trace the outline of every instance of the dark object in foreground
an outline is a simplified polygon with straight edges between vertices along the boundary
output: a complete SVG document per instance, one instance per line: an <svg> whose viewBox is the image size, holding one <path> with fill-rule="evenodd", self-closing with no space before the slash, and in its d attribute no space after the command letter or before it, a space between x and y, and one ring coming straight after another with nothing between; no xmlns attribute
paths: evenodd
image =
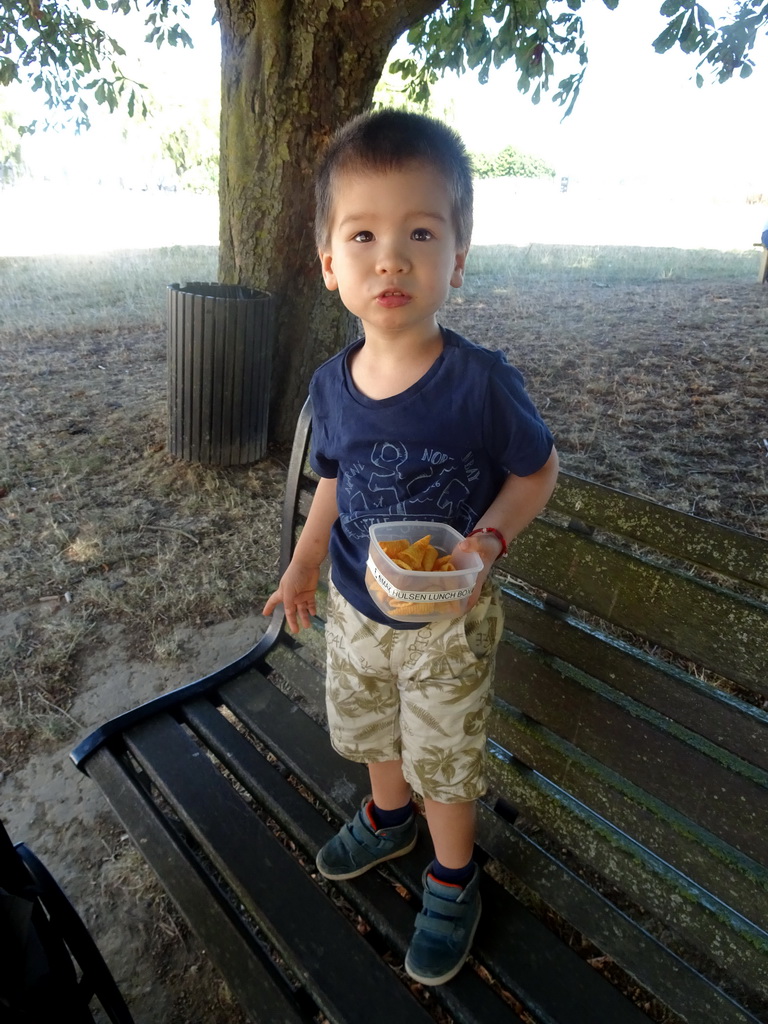
<svg viewBox="0 0 768 1024"><path fill-rule="evenodd" d="M91 1005L96 1001L111 1024L133 1024L133 1020L108 968L82 921L54 879L33 852L23 843L13 845L4 826L0 822L0 932L3 942L3 956L0 971L0 1017L5 1024L36 1024L60 1020L80 1024L90 1024L105 1017L92 1015Z"/></svg>
<svg viewBox="0 0 768 1024"><path fill-rule="evenodd" d="M429 997L460 1021L519 1021L520 1006L536 1021L566 1024L639 1024L650 1019L641 1005L670 1009L687 1020L758 1024L768 1015L768 715L760 708L768 691L768 542L564 474L547 512L514 543L503 562L507 633L498 658L495 708L489 732L491 790L478 811L484 911L470 965ZM99 786L247 1011L258 1020L313 1021L320 1010L333 1024L360 1024L360 992L377 992L365 1002L366 1024L428 1021L433 1018L392 964L401 965L413 926L427 841L412 854L348 883L329 884L313 870L316 851L356 809L367 788L367 772L333 753L323 727L323 622L299 642L284 630L280 609L257 645L235 663L107 723L80 744L72 758ZM300 419L287 483L281 562L285 567L313 485L305 475L310 409Z"/></svg>

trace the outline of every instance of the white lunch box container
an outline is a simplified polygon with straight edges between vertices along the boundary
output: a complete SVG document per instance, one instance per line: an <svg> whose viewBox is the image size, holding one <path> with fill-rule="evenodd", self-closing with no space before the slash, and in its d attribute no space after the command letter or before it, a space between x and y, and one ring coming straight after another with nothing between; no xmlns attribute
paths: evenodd
<svg viewBox="0 0 768 1024"><path fill-rule="evenodd" d="M365 580L368 591L383 613L394 620L408 622L449 619L463 615L467 610L467 602L475 587L483 562L476 552L456 552L452 560L455 570L410 571L397 565L381 548L381 541L407 540L410 545L427 535L440 556L452 554L458 543L464 539L460 533L446 524L423 521L390 521L371 526L369 549Z"/></svg>

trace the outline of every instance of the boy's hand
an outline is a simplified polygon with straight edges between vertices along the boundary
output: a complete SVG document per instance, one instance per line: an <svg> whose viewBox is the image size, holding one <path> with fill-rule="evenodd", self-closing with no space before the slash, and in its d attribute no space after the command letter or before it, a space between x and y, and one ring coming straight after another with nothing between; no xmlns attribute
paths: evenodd
<svg viewBox="0 0 768 1024"><path fill-rule="evenodd" d="M312 616L316 614L315 596L319 578L319 567L291 563L282 578L277 590L270 596L265 605L262 614L270 616L277 606L282 603L290 630L295 634L302 628L310 628Z"/></svg>
<svg viewBox="0 0 768 1024"><path fill-rule="evenodd" d="M479 600L484 583L500 553L501 547L499 540L491 534L477 534L466 538L456 545L456 549L465 552L476 552L483 561L483 567L479 572L476 585L467 602L467 612L471 609Z"/></svg>

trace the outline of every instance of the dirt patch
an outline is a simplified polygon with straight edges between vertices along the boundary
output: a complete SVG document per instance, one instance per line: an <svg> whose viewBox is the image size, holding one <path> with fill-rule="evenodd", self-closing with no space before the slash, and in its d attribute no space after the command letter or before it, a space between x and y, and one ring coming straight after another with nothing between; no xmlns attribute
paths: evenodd
<svg viewBox="0 0 768 1024"><path fill-rule="evenodd" d="M565 470L739 529L768 537L768 365L768 288L746 282L663 282L641 285L551 283L545 280L493 300L465 302L452 307L452 321L470 336L493 339L525 373L531 393L553 429Z"/></svg>
<svg viewBox="0 0 768 1024"><path fill-rule="evenodd" d="M276 578L279 508L287 453L275 450L258 466L227 470L186 465L169 458L165 444L165 336L155 322L143 328L79 333L28 330L0 335L5 463L0 484L0 550L5 568L0 633L2 652L2 816L14 840L28 842L63 885L95 936L137 1018L145 1024L237 1024L243 1017L92 784L70 765L68 751L92 728L131 706L224 664L251 646L262 625L257 612ZM443 321L479 342L504 348L523 370L531 392L556 435L565 469L756 534L768 536L768 289L740 279L615 284L593 275L582 280L539 277L471 290L451 303Z"/></svg>

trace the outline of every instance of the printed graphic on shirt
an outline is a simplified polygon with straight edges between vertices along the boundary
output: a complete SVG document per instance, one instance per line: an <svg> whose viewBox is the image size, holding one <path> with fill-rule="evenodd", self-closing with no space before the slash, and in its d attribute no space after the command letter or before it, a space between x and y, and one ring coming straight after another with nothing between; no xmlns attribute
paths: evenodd
<svg viewBox="0 0 768 1024"><path fill-rule="evenodd" d="M368 459L353 463L343 474L341 488L346 500L342 502L341 517L345 532L352 539L367 537L370 524L389 519L437 519L450 522L459 532L468 532L479 517L479 512L469 504L471 486L479 477L473 454L467 451L461 458L437 448L419 446L418 454L412 455L404 442L388 440L375 443Z"/></svg>

